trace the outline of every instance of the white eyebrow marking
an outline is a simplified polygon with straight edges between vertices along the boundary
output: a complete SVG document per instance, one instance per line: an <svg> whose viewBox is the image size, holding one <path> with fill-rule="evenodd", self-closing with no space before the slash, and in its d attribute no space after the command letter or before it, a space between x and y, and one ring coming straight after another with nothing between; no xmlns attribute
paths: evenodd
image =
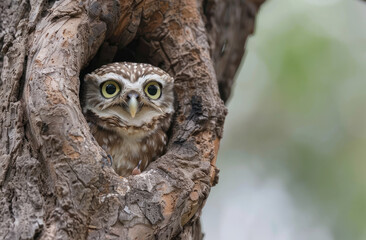
<svg viewBox="0 0 366 240"><path fill-rule="evenodd" d="M162 77L160 75L156 74L148 74L146 75L145 75L141 77L138 79L138 83L141 85L147 81L145 80L150 80L148 79L154 80L158 82L163 85L164 85L162 81L161 80Z"/></svg>
<svg viewBox="0 0 366 240"><path fill-rule="evenodd" d="M125 83L123 82L128 81L130 80L126 79L122 76L115 73L109 73L99 76L99 80L98 83L101 83L107 80L110 80L111 79L119 81L121 83Z"/></svg>

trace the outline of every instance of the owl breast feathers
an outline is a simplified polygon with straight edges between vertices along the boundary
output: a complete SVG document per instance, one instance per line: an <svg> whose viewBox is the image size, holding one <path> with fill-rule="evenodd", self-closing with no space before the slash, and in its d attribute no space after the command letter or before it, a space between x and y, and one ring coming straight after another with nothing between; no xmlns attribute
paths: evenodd
<svg viewBox="0 0 366 240"><path fill-rule="evenodd" d="M167 73L160 69L147 64L121 62L106 65L85 76L82 97L83 112L90 126L91 131L96 140L105 151L112 156L112 165L118 175L125 176L130 175L134 169L142 170L146 168L148 163L160 156L164 152L167 141L167 137L166 132L169 128L172 116L174 112L174 95L173 91L174 81Z"/></svg>

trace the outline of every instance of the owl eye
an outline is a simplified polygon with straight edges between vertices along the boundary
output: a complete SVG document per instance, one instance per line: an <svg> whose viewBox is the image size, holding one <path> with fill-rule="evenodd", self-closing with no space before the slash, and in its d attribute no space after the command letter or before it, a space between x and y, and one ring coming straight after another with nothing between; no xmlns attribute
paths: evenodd
<svg viewBox="0 0 366 240"><path fill-rule="evenodd" d="M117 82L110 80L103 83L102 84L101 88L101 92L103 96L103 97L107 98L111 98L117 95L120 91L120 87Z"/></svg>
<svg viewBox="0 0 366 240"><path fill-rule="evenodd" d="M148 97L154 100L158 99L161 95L161 87L159 83L154 81L152 82L151 82L146 85L144 90Z"/></svg>

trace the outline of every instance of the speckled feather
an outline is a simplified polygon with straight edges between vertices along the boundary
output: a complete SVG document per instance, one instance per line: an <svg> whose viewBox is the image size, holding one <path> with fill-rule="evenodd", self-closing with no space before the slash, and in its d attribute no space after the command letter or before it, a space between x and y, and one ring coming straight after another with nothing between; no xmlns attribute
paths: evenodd
<svg viewBox="0 0 366 240"><path fill-rule="evenodd" d="M90 126L90 130L98 143L113 159L113 167L118 174L122 176L127 176L131 174L133 169L136 168L141 160L140 170L145 169L149 163L157 158L164 152L167 141L166 132L169 128L174 108L173 109L174 95L173 90L174 82L172 77L162 70L148 64L144 64L121 62L123 63L113 63L104 66L85 76L85 88L82 94L84 104L83 111ZM123 106L127 94L132 91L138 93L140 102L139 111L133 118ZM100 89L102 84L108 80L114 80L120 85L121 89L120 93L110 99L103 97ZM144 87L151 81L157 81L161 86L161 97L155 100L149 98L144 92Z"/></svg>

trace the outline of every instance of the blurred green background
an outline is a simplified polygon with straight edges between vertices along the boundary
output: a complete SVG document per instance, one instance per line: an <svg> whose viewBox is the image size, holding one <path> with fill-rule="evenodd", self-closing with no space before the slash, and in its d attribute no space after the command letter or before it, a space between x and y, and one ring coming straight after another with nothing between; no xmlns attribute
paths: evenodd
<svg viewBox="0 0 366 240"><path fill-rule="evenodd" d="M267 0L258 14L255 33L249 40L246 47L246 54L236 80L234 92L228 106L229 110L217 165L221 168L219 184L213 188L203 212L203 229L208 240L223 239L266 240L366 240L366 65L366 2L353 0Z"/></svg>

